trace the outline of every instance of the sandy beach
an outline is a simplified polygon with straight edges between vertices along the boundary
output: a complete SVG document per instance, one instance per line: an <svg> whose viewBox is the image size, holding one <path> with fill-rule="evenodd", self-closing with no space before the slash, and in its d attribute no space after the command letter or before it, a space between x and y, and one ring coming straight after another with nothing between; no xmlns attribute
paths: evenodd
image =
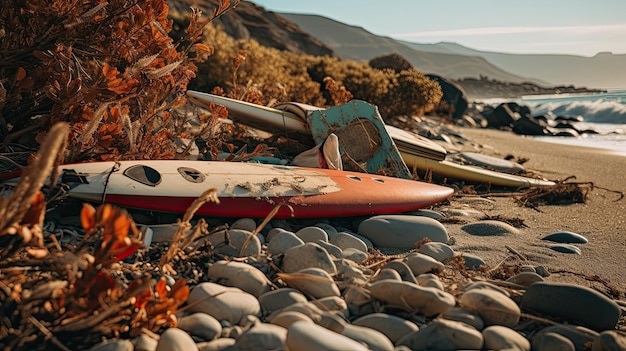
<svg viewBox="0 0 626 351"><path fill-rule="evenodd" d="M461 132L469 139L483 147L482 152L502 157L508 155L530 159L523 165L528 169L537 171L549 180L561 180L571 176L576 176L575 182L592 182L595 187L588 193L588 201L584 204L553 205L539 206L541 212L516 204L513 198L499 197L457 197L452 202L453 206L464 205L490 216L500 215L521 218L527 226L516 235L483 237L470 235L461 230L462 224L445 224L449 232L456 240L455 250L473 253L481 256L491 267L511 253L504 246L508 245L527 257L532 264L542 264L551 272L568 271L589 276L596 276L613 284L623 292L626 287L626 198L616 202L620 195L602 189L609 189L626 193L626 182L624 178L626 157L610 154L604 150L543 142L497 130L461 128ZM580 245L582 255L559 253L547 248L548 242L540 240L543 236L557 231L569 231L577 233L589 239L589 243ZM570 273L556 273L548 277L550 281L573 281L585 285L596 284L578 275Z"/></svg>

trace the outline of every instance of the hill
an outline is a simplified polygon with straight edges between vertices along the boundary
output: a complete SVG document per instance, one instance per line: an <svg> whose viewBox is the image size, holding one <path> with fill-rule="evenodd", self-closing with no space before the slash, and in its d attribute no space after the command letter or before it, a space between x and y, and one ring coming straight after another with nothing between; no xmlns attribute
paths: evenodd
<svg viewBox="0 0 626 351"><path fill-rule="evenodd" d="M443 42L435 44L420 44L401 41L400 42L418 51L445 54L455 54L481 57L493 64L509 72L534 79L541 79L553 84L570 84L579 86L598 87L608 89L626 88L626 75L618 74L626 65L626 55L616 55L608 52L600 53L592 57L569 55L510 54L475 50L455 43Z"/></svg>

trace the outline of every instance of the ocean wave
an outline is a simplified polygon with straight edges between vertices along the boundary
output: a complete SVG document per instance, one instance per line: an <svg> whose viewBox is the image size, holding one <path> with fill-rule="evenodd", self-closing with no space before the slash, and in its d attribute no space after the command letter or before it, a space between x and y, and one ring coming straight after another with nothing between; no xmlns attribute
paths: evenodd
<svg viewBox="0 0 626 351"><path fill-rule="evenodd" d="M594 100L596 101L557 101L540 103L536 105L528 104L534 116L543 115L547 115L551 114L555 116L582 116L585 122L600 123L626 124L626 105L616 101Z"/></svg>

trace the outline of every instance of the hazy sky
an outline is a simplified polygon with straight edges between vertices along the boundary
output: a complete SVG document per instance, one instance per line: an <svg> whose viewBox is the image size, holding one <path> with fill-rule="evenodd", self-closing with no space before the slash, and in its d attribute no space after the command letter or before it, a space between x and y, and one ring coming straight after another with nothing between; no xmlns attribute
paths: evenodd
<svg viewBox="0 0 626 351"><path fill-rule="evenodd" d="M626 54L626 0L523 0L519 1L503 0L377 0L252 0L256 4L276 12L318 14L350 25L359 26L374 34L420 43L454 42L478 50L515 53L556 53L592 56L599 52L609 51L615 54Z"/></svg>

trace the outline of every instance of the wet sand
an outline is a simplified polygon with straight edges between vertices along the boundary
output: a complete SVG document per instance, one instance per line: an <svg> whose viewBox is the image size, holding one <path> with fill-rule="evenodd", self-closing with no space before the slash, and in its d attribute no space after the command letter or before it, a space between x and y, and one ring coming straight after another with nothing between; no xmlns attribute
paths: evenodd
<svg viewBox="0 0 626 351"><path fill-rule="evenodd" d="M589 279L596 275L622 291L626 291L626 198L618 202L619 194L600 189L604 188L626 193L626 157L608 153L604 150L543 142L497 130L461 128L462 135L484 147L481 152L502 157L507 155L530 159L524 165L527 169L536 170L549 180L561 180L571 176L576 176L575 182L592 182L595 187L588 194L588 201L584 204L554 205L539 206L541 212L517 205L513 198L499 197L476 198L470 197L457 197L452 202L453 206L465 205L492 217L497 215L521 218L528 227L522 229L518 234L498 237L471 236L461 229L462 224L445 224L449 232L456 240L455 250L473 253L481 257L492 267L511 254L504 245L511 247L527 257L530 264L542 264L552 272L567 271L572 273L556 273L547 279L551 281L574 282L586 285L598 284ZM590 242L586 244L576 244L582 251L582 255L559 253L546 247L550 242L539 239L555 231L570 231L585 236ZM467 151L472 149L466 144Z"/></svg>

